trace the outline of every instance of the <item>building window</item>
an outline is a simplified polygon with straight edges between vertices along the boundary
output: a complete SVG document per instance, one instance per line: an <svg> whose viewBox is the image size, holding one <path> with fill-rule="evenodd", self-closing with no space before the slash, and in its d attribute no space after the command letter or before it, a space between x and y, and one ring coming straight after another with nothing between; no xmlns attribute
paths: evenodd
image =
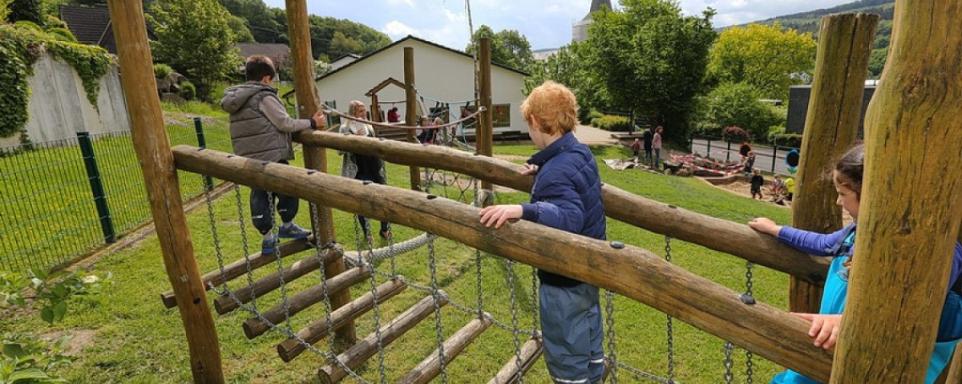
<svg viewBox="0 0 962 384"><path fill-rule="evenodd" d="M492 106L493 112L493 127L497 128L500 127L510 127L511 125L510 112L511 104L498 104Z"/></svg>

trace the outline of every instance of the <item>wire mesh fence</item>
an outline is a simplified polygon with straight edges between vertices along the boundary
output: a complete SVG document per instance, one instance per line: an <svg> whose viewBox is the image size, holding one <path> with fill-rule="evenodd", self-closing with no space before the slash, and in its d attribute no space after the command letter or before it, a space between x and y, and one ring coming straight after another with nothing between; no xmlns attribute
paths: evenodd
<svg viewBox="0 0 962 384"><path fill-rule="evenodd" d="M76 137L40 143L28 143L0 149L0 261L0 270L24 273L32 269L49 270L62 266L99 247L114 241L151 220L144 182L129 131L94 134L80 133ZM229 134L223 124L207 124L203 131L208 148L231 151ZM198 134L193 125L172 125L167 128L171 145L185 144L198 145ZM204 178L181 173L181 193L185 200L202 194L205 186Z"/></svg>

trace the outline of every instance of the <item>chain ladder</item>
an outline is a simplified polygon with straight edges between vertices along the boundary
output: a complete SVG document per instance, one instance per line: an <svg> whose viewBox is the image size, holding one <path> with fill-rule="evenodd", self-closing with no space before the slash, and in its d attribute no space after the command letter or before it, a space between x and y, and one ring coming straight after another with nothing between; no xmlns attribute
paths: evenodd
<svg viewBox="0 0 962 384"><path fill-rule="evenodd" d="M246 223L240 189L239 185L235 184L233 189L234 189L235 200L238 213L240 232L242 242L242 246L246 267L246 276L249 289L254 285L253 269L250 260L250 251L249 240L247 234ZM257 304L257 297L252 288L250 305L254 311L258 311Z"/></svg>
<svg viewBox="0 0 962 384"><path fill-rule="evenodd" d="M674 383L674 370L675 366L674 357L674 349L673 320L672 316L668 315L666 324L667 332L668 358L668 367L667 378L670 383ZM665 260L670 263L672 259L671 237L665 235Z"/></svg>
<svg viewBox="0 0 962 384"><path fill-rule="evenodd" d="M745 295L749 298L751 303L754 303L753 292L753 263L747 261L746 266L746 290ZM753 384L753 373L754 369L753 362L753 352L746 350L746 384Z"/></svg>
<svg viewBox="0 0 962 384"><path fill-rule="evenodd" d="M613 292L605 290L605 295L606 303L605 308L606 316L605 318L607 327L608 351L608 358L610 373L609 371L610 382L613 384L618 384L617 372L618 368L618 361L617 357L615 325L614 314L614 299L615 295Z"/></svg>
<svg viewBox="0 0 962 384"><path fill-rule="evenodd" d="M371 292L373 297L373 306L375 334L378 353L378 361L379 383L386 383L386 371L384 363L385 359L384 349L381 328L381 317L379 303L379 298L377 292L377 274L376 269L373 264L370 264L371 268L370 279ZM355 215L354 220L354 227L356 247L362 263L365 262L361 250L367 249L369 255L373 255L373 240L366 236L362 236L358 219L359 215ZM367 233L370 234L370 220L366 220Z"/></svg>
<svg viewBox="0 0 962 384"><path fill-rule="evenodd" d="M445 362L444 341L442 323L441 307L439 302L441 298L440 292L438 288L435 245L433 238L428 244L430 276L434 310L435 314L435 330L438 347L438 354L440 365L441 383L447 383L446 360Z"/></svg>
<svg viewBox="0 0 962 384"><path fill-rule="evenodd" d="M326 249L331 249L335 246L334 242L322 245L320 239L320 217L317 205L313 203L309 203L312 218L314 222L312 227L314 239L315 255L318 261L319 266L318 271L323 293L323 301L325 308L325 322L327 325L326 330L330 354L334 356L336 349L336 344L333 326L331 316L333 310L331 302L327 276L326 275L326 264L322 258L322 252Z"/></svg>
<svg viewBox="0 0 962 384"><path fill-rule="evenodd" d="M512 328L516 332L512 332L512 336L515 352L515 363L518 373L522 371L521 343L518 332L519 326L515 280L516 278L514 271L514 262L509 259L504 259L508 281L510 297L510 304L511 324ZM520 384L524 382L523 376L519 374L518 383Z"/></svg>
<svg viewBox="0 0 962 384"><path fill-rule="evenodd" d="M734 347L731 342L725 342L724 347L724 357L723 364L725 369L724 378L724 382L727 384L731 384L733 381L733 351Z"/></svg>

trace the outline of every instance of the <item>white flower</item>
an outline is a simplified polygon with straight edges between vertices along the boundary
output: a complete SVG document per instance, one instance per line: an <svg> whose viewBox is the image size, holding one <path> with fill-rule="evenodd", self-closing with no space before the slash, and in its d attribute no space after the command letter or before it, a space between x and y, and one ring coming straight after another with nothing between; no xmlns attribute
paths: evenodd
<svg viewBox="0 0 962 384"><path fill-rule="evenodd" d="M95 275L89 275L82 278L82 282L85 284L93 284L99 281L99 277Z"/></svg>

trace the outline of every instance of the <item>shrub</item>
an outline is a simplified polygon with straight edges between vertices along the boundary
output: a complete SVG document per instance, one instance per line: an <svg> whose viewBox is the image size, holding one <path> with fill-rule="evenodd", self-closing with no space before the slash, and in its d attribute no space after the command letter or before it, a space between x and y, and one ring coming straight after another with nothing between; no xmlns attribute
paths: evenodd
<svg viewBox="0 0 962 384"><path fill-rule="evenodd" d="M58 28L51 28L46 31L53 37L57 38L62 41L68 42L77 43L78 41L73 33L69 29L57 27Z"/></svg>
<svg viewBox="0 0 962 384"><path fill-rule="evenodd" d="M800 148L802 144L802 135L793 133L779 133L773 135L769 137L769 141L773 144L780 146L791 147L796 148Z"/></svg>
<svg viewBox="0 0 962 384"><path fill-rule="evenodd" d="M630 131L632 126L629 118L621 116L607 115L603 115L603 116L595 118L591 120L592 126L601 129L609 131L624 132Z"/></svg>
<svg viewBox="0 0 962 384"><path fill-rule="evenodd" d="M730 126L725 128L722 132L722 137L726 140L732 142L743 142L750 141L751 136L748 132L741 128L736 126Z"/></svg>
<svg viewBox="0 0 962 384"><path fill-rule="evenodd" d="M185 81L179 84L180 89L179 96L186 100L193 100L196 96L196 88L194 84L188 81Z"/></svg>
<svg viewBox="0 0 962 384"><path fill-rule="evenodd" d="M735 126L743 128L754 138L767 138L769 127L783 123L784 118L775 108L763 102L759 101L760 95L752 86L745 83L723 83L709 93L699 104L701 110L696 114L701 121L695 125L720 131L722 127Z"/></svg>
<svg viewBox="0 0 962 384"><path fill-rule="evenodd" d="M158 64L154 64L153 68L156 78L160 79L161 78L167 78L172 72L173 74L173 69L169 65L160 63Z"/></svg>

